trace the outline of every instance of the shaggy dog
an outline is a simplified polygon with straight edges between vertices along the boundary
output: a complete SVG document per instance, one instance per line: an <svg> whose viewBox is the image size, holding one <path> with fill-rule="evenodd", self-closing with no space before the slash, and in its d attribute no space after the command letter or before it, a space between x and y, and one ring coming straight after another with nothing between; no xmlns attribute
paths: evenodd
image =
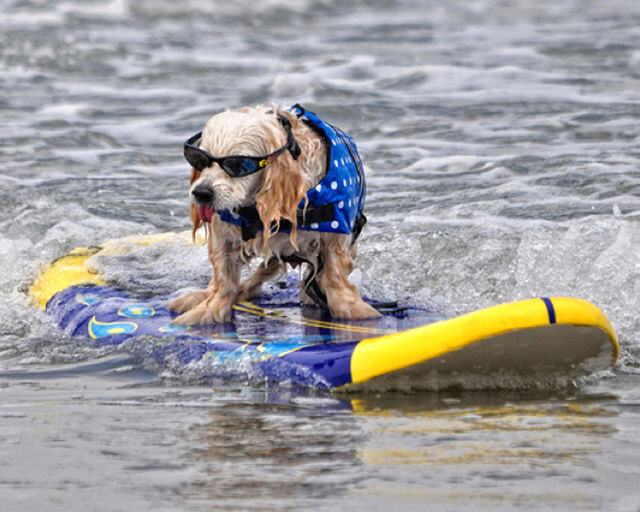
<svg viewBox="0 0 640 512"><path fill-rule="evenodd" d="M210 118L201 132L185 143L185 156L192 166L190 195L192 200L190 211L194 232L204 224L208 237L208 257L213 269L213 276L207 289L187 293L169 303L170 309L182 314L175 319L175 323L191 325L230 321L235 302L251 299L260 293L262 283L286 271L286 265L306 265L306 274L301 286L301 301L307 304L316 303L325 306L335 318L362 319L378 317L379 313L362 299L355 286L348 281L356 254L356 239L364 222L359 225L351 219L351 233L330 231L339 223L328 218L321 218L329 231L321 231L319 222L309 222L305 217L309 193L319 189L331 163L331 145L339 145L306 119L302 107L297 106L290 110L259 106L222 112ZM241 269L257 256L263 258L253 275L240 283ZM358 189L353 178L353 189L362 191L360 200L363 205L364 179L359 163ZM252 219L253 225L247 225L247 220L240 221L244 211ZM354 144L349 154L359 162ZM334 180L329 188L338 188ZM338 205L343 208L345 200Z"/></svg>

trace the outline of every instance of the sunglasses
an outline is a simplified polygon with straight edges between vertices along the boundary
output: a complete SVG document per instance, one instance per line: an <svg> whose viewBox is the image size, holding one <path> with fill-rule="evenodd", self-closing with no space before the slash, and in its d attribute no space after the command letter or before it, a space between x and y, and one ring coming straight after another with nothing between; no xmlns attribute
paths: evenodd
<svg viewBox="0 0 640 512"><path fill-rule="evenodd" d="M217 162L226 174L233 178L245 177L261 170L267 167L270 158L277 157L288 149L291 153L293 158L297 159L300 153L300 149L291 132L291 126L288 120L280 116L279 119L287 132L287 143L283 146L275 151L264 156L255 157L251 156L239 156L215 157L199 147L202 136L202 131L190 137L184 144L183 151L185 158L192 167L200 172Z"/></svg>

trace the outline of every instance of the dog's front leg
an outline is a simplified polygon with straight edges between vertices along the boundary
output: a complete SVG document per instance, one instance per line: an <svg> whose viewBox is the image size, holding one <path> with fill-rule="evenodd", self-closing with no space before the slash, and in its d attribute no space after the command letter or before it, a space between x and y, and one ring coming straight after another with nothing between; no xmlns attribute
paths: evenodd
<svg viewBox="0 0 640 512"><path fill-rule="evenodd" d="M171 311L178 313L184 313L194 308L199 304L209 298L215 290L214 287L215 285L213 277L209 284L208 288L187 292L169 302L168 307Z"/></svg>
<svg viewBox="0 0 640 512"><path fill-rule="evenodd" d="M355 286L347 280L353 268L353 259L348 240L337 239L328 244L323 252L323 258L324 266L319 276L319 283L326 296L328 305L333 317L347 319L359 319L376 318L382 315L371 306L364 301Z"/></svg>
<svg viewBox="0 0 640 512"><path fill-rule="evenodd" d="M209 294L207 298L201 302L197 306L176 318L173 323L189 325L201 325L231 321L232 307L238 297L241 263L238 246L231 240L220 240L210 236L209 245L209 258L213 268L212 286L207 290Z"/></svg>

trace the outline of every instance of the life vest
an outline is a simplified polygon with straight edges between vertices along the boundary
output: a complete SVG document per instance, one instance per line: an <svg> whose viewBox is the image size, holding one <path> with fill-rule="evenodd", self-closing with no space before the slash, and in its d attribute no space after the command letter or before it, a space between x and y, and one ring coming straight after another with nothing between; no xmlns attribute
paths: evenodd
<svg viewBox="0 0 640 512"><path fill-rule="evenodd" d="M315 186L307 191L307 206L304 199L300 203L298 209L298 229L312 231L348 234L352 234L354 242L367 220L363 213L366 189L363 166L354 139L342 130L324 121L315 114L297 104L290 108L299 118L307 123L326 139L328 151L325 177ZM223 221L241 227L243 240L253 239L258 231L264 229L254 206L230 210L217 211ZM280 231L289 231L290 223L282 221Z"/></svg>

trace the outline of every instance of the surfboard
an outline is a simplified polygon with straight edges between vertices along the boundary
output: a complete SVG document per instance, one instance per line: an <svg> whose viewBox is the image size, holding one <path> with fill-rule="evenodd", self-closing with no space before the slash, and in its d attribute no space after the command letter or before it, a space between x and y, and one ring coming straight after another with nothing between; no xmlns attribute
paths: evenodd
<svg viewBox="0 0 640 512"><path fill-rule="evenodd" d="M111 250L108 245L103 247L79 248L53 262L42 270L29 292L35 304L44 310L63 331L96 346L120 346L135 353L136 343L150 337L158 341L151 352L144 355L161 364L171 361L180 365L209 364L214 374L227 367L229 374L250 374L252 378L289 385L337 390L430 388L454 386L477 378L492 379L505 388L522 380L536 381L553 375L574 378L608 368L615 363L620 351L614 329L602 311L588 301L567 297L532 298L494 306L451 318L427 308L391 303L373 303L383 315L378 320L348 321L334 319L318 308L302 306L298 300L298 286L294 275L267 286L259 298L235 304L232 322L207 326L188 327L171 323L176 316L167 309L168 296L139 297L111 285L86 263L92 256ZM164 234L137 238L135 244L148 245L167 239Z"/></svg>

